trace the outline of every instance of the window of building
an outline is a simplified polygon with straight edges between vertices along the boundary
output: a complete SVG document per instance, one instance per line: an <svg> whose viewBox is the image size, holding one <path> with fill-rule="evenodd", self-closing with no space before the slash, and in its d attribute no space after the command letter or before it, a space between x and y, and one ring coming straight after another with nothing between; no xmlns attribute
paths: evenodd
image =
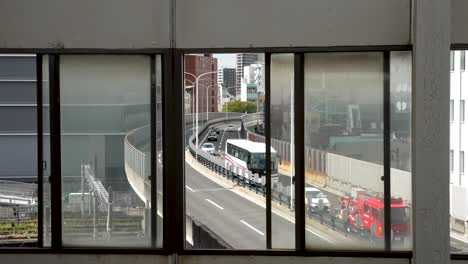
<svg viewBox="0 0 468 264"><path fill-rule="evenodd" d="M450 124L450 150L449 155L450 187L450 220L451 248L451 253L462 254L468 254L468 240L462 236L457 236L462 232L466 232L468 225L465 220L468 219L468 215L465 207L468 203L466 196L468 192L468 188L466 188L465 167L465 144L467 137L465 123L465 101L464 97L466 86L463 72L459 80L450 83L450 98L454 98L450 102L450 121L453 123L456 117L457 123ZM465 50L450 51L461 55L461 70L465 70L466 66L465 58L466 52ZM454 103L459 102L459 112L455 111ZM459 116L454 117L458 112ZM450 80L456 80L452 78Z"/></svg>
<svg viewBox="0 0 468 264"><path fill-rule="evenodd" d="M450 166L450 171L453 172L454 170L454 151L452 150L450 150L450 160L449 158Z"/></svg>
<svg viewBox="0 0 468 264"><path fill-rule="evenodd" d="M0 54L0 191L0 247L33 247L37 245L40 225L37 203L39 187L37 146L38 142L37 113L37 57L32 54Z"/></svg>
<svg viewBox="0 0 468 264"><path fill-rule="evenodd" d="M460 151L460 173L464 173L465 163L464 155L464 151Z"/></svg>
<svg viewBox="0 0 468 264"><path fill-rule="evenodd" d="M187 248L204 249L266 249L266 220L265 197L259 194L265 193L265 158L257 155L265 152L265 142L254 132L262 129L263 116L255 103L249 103L247 99L252 98L239 98L242 100L229 102L229 106L226 112L218 112L210 113L207 121L204 117L200 118L193 123L184 123L187 137L185 143L188 149L185 153L185 181L187 188L185 194L185 202L186 226L190 227L193 234L199 234L203 239L189 239L186 244ZM234 59L233 55L215 54L204 54L205 58L210 58L205 69L190 67L191 63L199 54L188 54L183 56L184 63L183 78L194 82L204 80L208 85L217 84L217 72L219 68L235 61L224 61L226 57ZM244 127L247 131L241 131L242 122L250 122ZM242 67L248 67L259 60L246 63ZM208 131L217 131L215 135L206 136ZM254 163L249 160L251 156L259 157ZM207 89L206 84L200 84L198 89ZM209 143L213 144L214 148L205 148ZM281 222L288 227L292 225L288 222ZM216 92L213 88L211 95L216 97ZM206 103L215 103L215 97ZM228 145L228 153L224 153L226 144ZM242 76L245 81L251 76ZM257 95L253 100L258 101ZM226 101L223 106L228 106Z"/></svg>
<svg viewBox="0 0 468 264"><path fill-rule="evenodd" d="M465 122L465 100L461 100L460 103L460 122L463 123Z"/></svg>
<svg viewBox="0 0 468 264"><path fill-rule="evenodd" d="M402 100L402 112L397 109L391 108L390 113L390 124L389 126L391 135L390 144L390 162L391 166L390 171L392 185L391 186L391 196L396 199L392 202L395 206L400 198L403 206L400 208L392 208L391 215L391 222L394 224L411 223L412 214L411 213L412 196L410 191L412 184L412 121L412 55L410 51L392 51L390 54L390 88L401 86L401 92L395 92L396 89L390 89L390 99L391 103L398 100ZM392 250L408 250L412 248L410 237L400 236L400 238L392 240Z"/></svg>
<svg viewBox="0 0 468 264"><path fill-rule="evenodd" d="M450 100L450 122L454 122L454 100Z"/></svg>
<svg viewBox="0 0 468 264"><path fill-rule="evenodd" d="M292 175L295 173L294 140L294 94L294 54L288 53L283 54L271 54L270 79L270 92L271 96L270 103L270 124L271 146L276 152L276 159L271 159L271 165L272 173L278 172L280 177L278 182L271 181L272 199L272 203L278 203L285 204L285 207L292 210L294 206L293 201L294 187ZM285 225L280 217L272 215L271 221L272 235L272 248L294 249L296 240L295 233L295 222L289 225Z"/></svg>
<svg viewBox="0 0 468 264"><path fill-rule="evenodd" d="M194 67L200 59L196 54L185 55L183 77L189 84L184 89L190 100L184 100L184 174L185 191L184 196L186 248L203 249L296 249L296 241L302 241L306 250L407 250L411 248L410 237L404 236L402 246L384 239L391 224L385 225L381 176L384 170L384 160L391 161L390 174L391 178L402 176L404 181L410 181L410 150L403 145L410 145L411 71L407 64L411 59L411 52L333 52L329 53L304 53L256 54L251 64L269 71L248 81L259 83L264 91L253 93L250 97L235 101L223 112L208 104L209 89L217 82L217 75ZM44 88L44 126L53 128L44 132L44 177L58 173L61 177L51 177L53 185L59 183L62 192L56 192L51 203L42 203L44 244L58 240L53 227L58 224L62 230L59 235L60 247L85 247L140 248L163 247L163 190L162 167L163 163L161 67L161 57L149 55L45 55L43 60L52 70L44 75L51 78L51 104L47 99L49 91ZM410 212L409 191L394 183L391 195L402 199L404 212ZM205 53L202 69L217 69L217 57ZM405 218L392 214L390 223L403 223L410 229L410 220L407 213ZM384 153L384 126L390 126L392 140L385 143L389 152ZM404 91L383 95L402 83L409 85ZM377 221L361 230L365 216ZM351 203L362 199L370 203L358 208ZM61 212L51 213L54 204L61 204ZM390 122L384 124L384 111L390 114ZM58 132L60 141L51 139L50 134ZM297 228L303 228L304 234L298 236ZM47 172L50 161L55 171ZM49 149L45 144L51 141L55 142ZM249 65L244 65L246 80ZM44 195L53 195L44 187ZM390 97L385 108L385 95ZM49 105L58 111L49 111ZM351 215L356 222L349 222ZM205 113L209 108L213 113Z"/></svg>
<svg viewBox="0 0 468 264"><path fill-rule="evenodd" d="M157 79L161 78L156 68L160 68L159 60L151 56L139 55L61 55L59 58L60 86L61 134L62 214L62 240L65 247L162 247L162 223L155 212L162 211L160 197L162 193L162 174L161 123L156 104L161 103L160 96L155 95L159 85ZM157 77L152 79L152 73Z"/></svg>
<svg viewBox="0 0 468 264"><path fill-rule="evenodd" d="M305 54L304 73L304 114L307 121L304 125L306 152L311 154L306 159L315 158L317 162L305 170L305 178L314 171L326 176L328 189L342 189L338 183L346 179L349 195L348 200L357 201L372 196L371 192L378 192L383 190L383 183L380 176L383 171L383 127L379 125L383 122L384 87L384 57L383 53L364 52L348 53L313 53ZM354 236L352 231L348 242L337 234L333 236L338 242L334 246L313 238L314 233L306 233L308 248L340 248L353 249L376 248L383 249L383 232L377 232L377 225L383 226L382 219L377 218L373 226L369 225L366 230L373 236L370 240L376 243L356 243L360 238ZM334 210L332 201L337 201L341 198L328 192L324 201L328 205L326 209L318 211L331 222L328 210ZM362 219L373 216L370 205L364 204L364 213L356 212L354 216L361 214ZM340 212L343 223L348 223L348 215L353 214L349 205ZM370 167L375 167L377 173L366 174L365 178L358 171L362 165L366 166L370 173ZM350 221L351 229L355 228L359 229L355 221ZM322 167L321 160L326 160L327 165ZM383 199L374 201L382 205ZM347 169L343 170L343 164L347 164ZM355 159L358 155L362 159ZM333 166L334 170L327 169ZM329 107L335 105L341 107Z"/></svg>
<svg viewBox="0 0 468 264"><path fill-rule="evenodd" d="M465 55L466 51L462 50L461 52L460 50L461 61L460 59L461 63L461 67L460 65L462 71L466 70L465 69Z"/></svg>

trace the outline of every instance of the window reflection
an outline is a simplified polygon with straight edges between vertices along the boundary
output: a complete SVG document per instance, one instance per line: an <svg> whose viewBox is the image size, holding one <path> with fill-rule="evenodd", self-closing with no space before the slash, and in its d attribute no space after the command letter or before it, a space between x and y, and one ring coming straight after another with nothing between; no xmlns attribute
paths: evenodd
<svg viewBox="0 0 468 264"><path fill-rule="evenodd" d="M151 136L150 124L151 118L150 99L151 61L149 56L105 55L65 55L60 57L60 65L62 156L62 196L63 242L64 246L132 247L147 247L151 245L151 207L156 206L151 204L151 190L150 179L152 162L157 162L157 158L151 156L150 140ZM159 122L155 127L161 127Z"/></svg>

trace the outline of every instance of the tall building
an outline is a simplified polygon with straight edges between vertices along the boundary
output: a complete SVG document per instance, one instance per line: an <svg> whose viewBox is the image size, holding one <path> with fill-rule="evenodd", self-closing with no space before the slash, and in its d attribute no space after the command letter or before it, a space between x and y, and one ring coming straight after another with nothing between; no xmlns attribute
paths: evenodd
<svg viewBox="0 0 468 264"><path fill-rule="evenodd" d="M191 102L190 106L191 112L195 112L194 110L196 103L195 98L198 98L198 112L207 112L205 111L213 112L217 111L218 105L218 88L217 73L218 69L217 64L217 58L215 58L210 54L200 54L192 55L194 54L184 56L185 83L186 91L190 94ZM196 79L199 75L210 72L212 74L208 74L200 78L198 82L198 96L196 90L194 91Z"/></svg>
<svg viewBox="0 0 468 264"><path fill-rule="evenodd" d="M240 100L241 91L241 87L242 79L244 75L244 67L249 65L254 64L259 62L259 55L255 53L238 53L236 57L237 61L236 76L236 98Z"/></svg>
<svg viewBox="0 0 468 264"><path fill-rule="evenodd" d="M219 96L218 105L218 111L222 111L222 106L224 102L228 101L234 97L235 96L236 86L236 69L234 68L230 68L222 67L218 69L218 92Z"/></svg>
<svg viewBox="0 0 468 264"><path fill-rule="evenodd" d="M37 126L36 121L37 109L36 86L36 55L12 54L0 54L0 118L2 121L0 127L0 181L5 180L17 180L31 182L37 182L37 172L36 165L37 161L35 144L37 140Z"/></svg>
<svg viewBox="0 0 468 264"><path fill-rule="evenodd" d="M241 81L241 94L240 101L246 101L257 102L258 95L264 95L264 65L260 64L253 64L244 67L244 73L243 77Z"/></svg>
<svg viewBox="0 0 468 264"><path fill-rule="evenodd" d="M236 69L234 68L230 68L222 67L218 69L218 85L222 85L224 89L228 88L233 87L236 85Z"/></svg>
<svg viewBox="0 0 468 264"><path fill-rule="evenodd" d="M465 154L467 149L468 135L468 130L465 124L466 112L465 102L467 98L466 91L468 91L467 73L465 71L466 67L465 58L465 51L451 51L450 78L451 78L450 91L450 180L451 184L458 185L468 188L468 177L466 177L466 161Z"/></svg>
<svg viewBox="0 0 468 264"><path fill-rule="evenodd" d="M468 84L466 80L467 76L465 71L466 67L466 51L462 50L450 51L450 99L449 112L450 134L449 166L450 176L450 217L451 231L458 233L467 233L468 227L466 205L468 201L466 194L468 191L468 177L466 177L466 156L468 137L468 130L465 124L466 112L465 102L467 98L466 91L468 91Z"/></svg>

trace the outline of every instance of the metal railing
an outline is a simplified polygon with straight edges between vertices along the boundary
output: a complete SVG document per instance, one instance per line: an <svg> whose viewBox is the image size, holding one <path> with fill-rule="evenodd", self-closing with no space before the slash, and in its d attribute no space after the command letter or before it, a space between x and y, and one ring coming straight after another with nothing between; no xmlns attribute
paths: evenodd
<svg viewBox="0 0 468 264"><path fill-rule="evenodd" d="M101 210L107 212L106 223L107 240L112 239L112 231L114 208L114 202L112 188L110 187L106 190L101 181L95 177L95 168L91 162L86 163L82 161L81 164L81 213L83 217L85 214L85 195L88 194L88 214L93 214L93 238L96 239L99 235L99 230L98 226L99 218L99 214ZM85 181L89 189L85 192Z"/></svg>
<svg viewBox="0 0 468 264"><path fill-rule="evenodd" d="M135 129L131 131L125 136L124 149L124 159L126 164L139 176L145 180L147 180L146 178L149 174L149 167L150 163L146 159L146 154L135 146L136 145L135 138L145 138L149 141L149 135L145 136L145 133L149 126L150 125Z"/></svg>
<svg viewBox="0 0 468 264"><path fill-rule="evenodd" d="M194 142L196 136L192 135L189 139L189 150L192 156L197 159L197 161L214 172L231 181L258 194L265 196L266 192L265 182L265 178L256 173L252 173L248 170L245 170L235 166L225 163L224 159L213 155L199 148L197 148ZM280 182L272 186L272 199L283 205L291 206L291 199L290 188L284 188ZM201 134L212 125L224 121L223 119L213 119L203 126L201 128L199 134Z"/></svg>

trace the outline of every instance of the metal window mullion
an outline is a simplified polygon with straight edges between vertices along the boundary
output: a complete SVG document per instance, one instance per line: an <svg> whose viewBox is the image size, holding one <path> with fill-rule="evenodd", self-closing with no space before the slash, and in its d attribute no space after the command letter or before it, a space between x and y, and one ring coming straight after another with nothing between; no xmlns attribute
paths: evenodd
<svg viewBox="0 0 468 264"><path fill-rule="evenodd" d="M270 66L271 64L271 53L265 53L265 87L264 114L264 127L266 150L266 171L265 175L266 179L266 235L266 248L271 250L272 246L272 208L271 201L272 197L271 190L271 177L272 173L271 162L271 110L271 90L270 86L271 78Z"/></svg>
<svg viewBox="0 0 468 264"><path fill-rule="evenodd" d="M37 114L37 173L38 177L37 181L38 187L37 191L38 193L38 231L37 245L40 249L44 244L43 238L44 234L44 217L43 213L44 207L44 194L43 167L43 101L43 88L42 55L36 55L36 80L37 90L36 94L37 104L36 112Z"/></svg>
<svg viewBox="0 0 468 264"><path fill-rule="evenodd" d="M183 251L185 239L184 230L185 217L184 194L184 143L183 122L184 118L183 111L182 67L183 57L183 53L175 50L171 50L167 57L164 58L164 74L165 78L164 83L164 102L172 102L169 104L164 104L164 154L164 167L165 182L164 221L166 227L164 237L165 246L170 253L178 253ZM168 172L170 172L171 177L168 177Z"/></svg>
<svg viewBox="0 0 468 264"><path fill-rule="evenodd" d="M391 179L391 157L390 153L391 149L390 142L390 107L390 52L386 50L383 54L383 69L384 73L383 94L384 132L384 144L383 148L384 162L384 232L385 250L390 252L391 248Z"/></svg>
<svg viewBox="0 0 468 264"><path fill-rule="evenodd" d="M61 141L60 136L61 132L60 119L60 83L59 76L60 72L59 65L60 61L59 55L50 55L49 60L49 77L50 91L49 95L50 107L50 139L51 171L50 181L51 185L51 223L52 229L51 244L53 249L62 249L62 212L61 189Z"/></svg>
<svg viewBox="0 0 468 264"><path fill-rule="evenodd" d="M150 158L146 157L145 162L150 162L151 169L150 173L151 203L151 246L156 248L157 230L157 181L156 168L157 164L155 159L156 155L156 74L155 55L151 55L150 60L150 117L151 121L150 130ZM143 164L142 172L146 172L146 164ZM142 174L146 177L147 175Z"/></svg>
<svg viewBox="0 0 468 264"><path fill-rule="evenodd" d="M290 142L294 145L294 150L295 162L294 160L295 172L294 176L295 178L295 219L296 247L296 251L305 251L305 198L304 159L304 53L295 53L294 56L294 125L295 126L294 133L294 142Z"/></svg>

